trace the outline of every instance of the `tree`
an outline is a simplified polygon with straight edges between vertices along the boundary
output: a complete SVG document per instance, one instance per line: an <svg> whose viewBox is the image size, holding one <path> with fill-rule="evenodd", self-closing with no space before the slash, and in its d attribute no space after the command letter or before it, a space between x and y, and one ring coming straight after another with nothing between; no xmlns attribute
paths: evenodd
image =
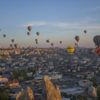
<svg viewBox="0 0 100 100"><path fill-rule="evenodd" d="M100 86L98 87L97 88L97 100L100 100Z"/></svg>
<svg viewBox="0 0 100 100"><path fill-rule="evenodd" d="M5 89L1 89L0 87L0 100L9 100L9 92Z"/></svg>

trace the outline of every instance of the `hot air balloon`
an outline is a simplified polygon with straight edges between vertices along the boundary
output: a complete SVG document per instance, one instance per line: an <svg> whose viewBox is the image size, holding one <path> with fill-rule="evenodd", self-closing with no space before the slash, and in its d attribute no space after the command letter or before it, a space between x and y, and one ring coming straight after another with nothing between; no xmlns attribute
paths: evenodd
<svg viewBox="0 0 100 100"><path fill-rule="evenodd" d="M27 35L30 35L30 32L27 32Z"/></svg>
<svg viewBox="0 0 100 100"><path fill-rule="evenodd" d="M30 31L32 30L32 26L28 26L27 28L29 32Z"/></svg>
<svg viewBox="0 0 100 100"><path fill-rule="evenodd" d="M38 32L36 32L36 34L38 37L40 33Z"/></svg>
<svg viewBox="0 0 100 100"><path fill-rule="evenodd" d="M84 30L85 35L87 32L87 30Z"/></svg>
<svg viewBox="0 0 100 100"><path fill-rule="evenodd" d="M10 44L10 47L13 48L13 46L14 45Z"/></svg>
<svg viewBox="0 0 100 100"><path fill-rule="evenodd" d="M14 47L17 48L18 46L18 44L14 44Z"/></svg>
<svg viewBox="0 0 100 100"><path fill-rule="evenodd" d="M14 43L14 39L11 39L11 42Z"/></svg>
<svg viewBox="0 0 100 100"><path fill-rule="evenodd" d="M45 41L48 43L51 41L47 40Z"/></svg>
<svg viewBox="0 0 100 100"><path fill-rule="evenodd" d="M36 44L38 44L38 39L35 39Z"/></svg>
<svg viewBox="0 0 100 100"><path fill-rule="evenodd" d="M6 34L3 34L4 39L6 36Z"/></svg>
<svg viewBox="0 0 100 100"><path fill-rule="evenodd" d="M54 45L52 42L51 44L52 48Z"/></svg>
<svg viewBox="0 0 100 100"><path fill-rule="evenodd" d="M100 56L100 47L97 47L95 51L98 56Z"/></svg>
<svg viewBox="0 0 100 100"><path fill-rule="evenodd" d="M95 35L97 36L94 36L93 40L94 42L97 47L100 47L100 35Z"/></svg>
<svg viewBox="0 0 100 100"><path fill-rule="evenodd" d="M75 48L71 46L68 46L67 49L68 54L73 54L75 50Z"/></svg>
<svg viewBox="0 0 100 100"><path fill-rule="evenodd" d="M79 36L75 36L75 39L78 43L80 39Z"/></svg>
<svg viewBox="0 0 100 100"><path fill-rule="evenodd" d="M77 43L75 43L75 46L77 46Z"/></svg>
<svg viewBox="0 0 100 100"><path fill-rule="evenodd" d="M78 46L79 40L80 40L79 36L75 36L75 39L77 43L77 48Z"/></svg>
<svg viewBox="0 0 100 100"><path fill-rule="evenodd" d="M62 41L59 41L60 44L62 44Z"/></svg>

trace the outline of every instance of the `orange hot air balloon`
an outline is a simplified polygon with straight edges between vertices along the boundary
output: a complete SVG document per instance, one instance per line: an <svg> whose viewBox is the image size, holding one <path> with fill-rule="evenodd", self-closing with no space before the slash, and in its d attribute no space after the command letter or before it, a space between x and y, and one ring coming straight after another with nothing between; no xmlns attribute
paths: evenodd
<svg viewBox="0 0 100 100"><path fill-rule="evenodd" d="M29 32L30 31L32 30L32 26L28 26L27 28Z"/></svg>
<svg viewBox="0 0 100 100"><path fill-rule="evenodd" d="M75 36L75 39L78 43L80 39L79 36Z"/></svg>

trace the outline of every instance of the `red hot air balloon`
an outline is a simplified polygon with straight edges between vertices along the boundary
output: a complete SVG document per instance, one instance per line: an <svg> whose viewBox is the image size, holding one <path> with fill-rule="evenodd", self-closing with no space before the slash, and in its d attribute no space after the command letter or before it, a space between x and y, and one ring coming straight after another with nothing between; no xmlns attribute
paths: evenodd
<svg viewBox="0 0 100 100"><path fill-rule="evenodd" d="M100 47L97 47L95 51L98 56L100 56Z"/></svg>

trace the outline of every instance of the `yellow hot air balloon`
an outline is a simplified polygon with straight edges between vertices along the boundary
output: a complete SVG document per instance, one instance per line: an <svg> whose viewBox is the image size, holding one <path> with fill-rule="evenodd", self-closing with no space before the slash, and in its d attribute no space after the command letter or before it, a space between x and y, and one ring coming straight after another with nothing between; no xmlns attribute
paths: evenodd
<svg viewBox="0 0 100 100"><path fill-rule="evenodd" d="M67 51L69 54L73 54L75 50L75 48L71 46L69 46L67 47Z"/></svg>

